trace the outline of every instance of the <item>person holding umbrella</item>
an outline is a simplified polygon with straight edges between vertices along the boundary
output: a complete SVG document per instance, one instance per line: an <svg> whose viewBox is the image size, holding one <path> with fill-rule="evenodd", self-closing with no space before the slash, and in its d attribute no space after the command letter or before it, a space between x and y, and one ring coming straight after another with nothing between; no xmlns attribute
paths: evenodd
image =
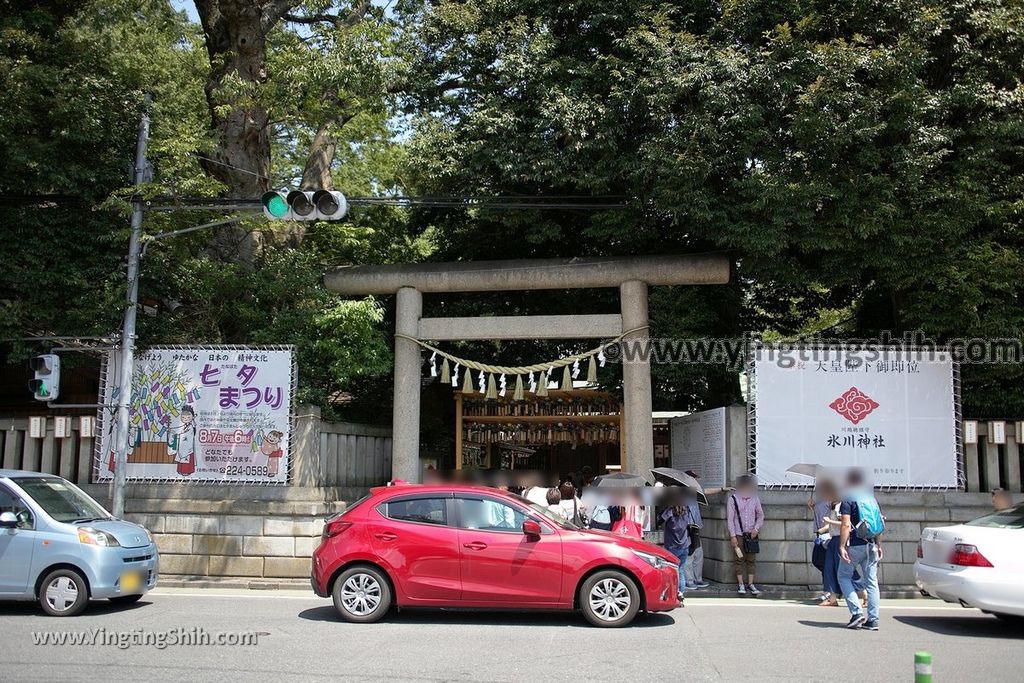
<svg viewBox="0 0 1024 683"><path fill-rule="evenodd" d="M690 543L685 570L686 587L692 590L706 588L709 584L703 580L703 566L704 554L700 534L704 524L696 494L689 494L686 502L690 516L688 529L690 537ZM686 474L698 480L697 474L690 469Z"/></svg>
<svg viewBox="0 0 1024 683"><path fill-rule="evenodd" d="M689 527L691 523L690 510L689 505L674 505L663 511L661 517L664 522L664 547L679 559L678 584L678 598L681 606L683 605L686 583L685 567L688 559L691 542Z"/></svg>

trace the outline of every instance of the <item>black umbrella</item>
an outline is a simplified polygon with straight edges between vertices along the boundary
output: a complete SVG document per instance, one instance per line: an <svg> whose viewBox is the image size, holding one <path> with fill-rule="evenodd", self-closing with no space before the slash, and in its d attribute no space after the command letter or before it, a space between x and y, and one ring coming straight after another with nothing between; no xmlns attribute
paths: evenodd
<svg viewBox="0 0 1024 683"><path fill-rule="evenodd" d="M693 477L685 472L674 468L664 467L651 469L651 472L656 480L668 486L679 486L688 489L696 494L699 501L708 506L707 499L700 483Z"/></svg>
<svg viewBox="0 0 1024 683"><path fill-rule="evenodd" d="M647 480L641 476L622 472L616 472L609 474L600 476L595 478L594 482L594 486L604 488L638 488L648 485Z"/></svg>

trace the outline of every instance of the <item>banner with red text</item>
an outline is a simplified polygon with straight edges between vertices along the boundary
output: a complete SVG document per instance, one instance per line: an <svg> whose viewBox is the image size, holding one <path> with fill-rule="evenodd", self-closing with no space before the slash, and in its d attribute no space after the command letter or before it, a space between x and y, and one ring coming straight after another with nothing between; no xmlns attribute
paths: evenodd
<svg viewBox="0 0 1024 683"><path fill-rule="evenodd" d="M786 471L796 464L813 464L832 468L863 467L877 486L957 488L959 481L955 368L951 356L946 352L883 349L851 350L835 347L778 349L767 347L755 350L754 367L755 404L753 454L759 484L809 484L807 478Z"/></svg>
<svg viewBox="0 0 1024 683"><path fill-rule="evenodd" d="M217 346L213 347L152 347L135 359L130 400L126 477L130 480L156 480L280 484L287 483L290 460L292 428L292 399L296 377L291 347L257 347ZM109 407L101 411L103 422L99 437L96 468L98 481L111 481L116 465L117 412ZM101 390L104 405L111 406L118 401L116 353L108 359L106 381Z"/></svg>

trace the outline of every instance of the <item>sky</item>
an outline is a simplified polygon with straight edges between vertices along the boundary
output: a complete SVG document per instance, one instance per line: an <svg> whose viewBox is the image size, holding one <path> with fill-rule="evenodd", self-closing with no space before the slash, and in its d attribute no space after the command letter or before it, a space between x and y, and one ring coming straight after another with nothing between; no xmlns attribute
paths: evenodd
<svg viewBox="0 0 1024 683"><path fill-rule="evenodd" d="M198 15L195 9L195 6L192 0L170 0L171 6L176 10L185 11L191 21L198 23Z"/></svg>

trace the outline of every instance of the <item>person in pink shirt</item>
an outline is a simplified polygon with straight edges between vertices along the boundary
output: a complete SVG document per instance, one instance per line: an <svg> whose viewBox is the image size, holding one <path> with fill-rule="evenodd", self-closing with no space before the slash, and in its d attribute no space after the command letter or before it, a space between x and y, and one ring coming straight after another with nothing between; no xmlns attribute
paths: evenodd
<svg viewBox="0 0 1024 683"><path fill-rule="evenodd" d="M754 583L755 577L756 550L752 551L764 522L764 515L761 502L756 493L756 485L753 477L748 474L738 477L736 491L727 501L727 524L730 536L730 542L736 555L735 566L739 594L744 595L748 592L756 597L760 592ZM744 574L748 581L744 585Z"/></svg>

